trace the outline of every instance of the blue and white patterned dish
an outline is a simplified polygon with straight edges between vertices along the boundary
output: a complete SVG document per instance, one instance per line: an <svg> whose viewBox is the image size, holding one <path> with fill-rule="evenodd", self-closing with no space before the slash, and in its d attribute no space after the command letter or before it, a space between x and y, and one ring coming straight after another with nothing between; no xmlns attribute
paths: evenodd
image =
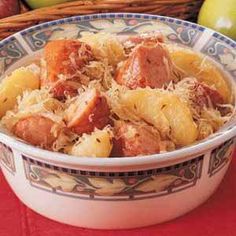
<svg viewBox="0 0 236 236"><path fill-rule="evenodd" d="M39 149L19 141L6 133L0 131L0 164L7 180L18 197L28 206L41 214L58 221L73 225L94 228L131 228L145 226L166 221L177 217L196 207L206 200L216 189L223 177L230 163L235 145L236 128L234 119L217 133L195 145L167 153L138 158L114 158L110 159L82 158L68 156ZM195 24L180 20L166 17L140 14L104 14L81 16L64 19L46 23L24 30L0 42L0 74L2 78L13 70L39 54L48 41L63 38L79 38L81 33L85 31L96 32L104 31L120 35L133 35L153 31L161 32L170 41L193 49L206 55L217 63L227 74L234 93L236 81L236 43L220 34Z"/></svg>

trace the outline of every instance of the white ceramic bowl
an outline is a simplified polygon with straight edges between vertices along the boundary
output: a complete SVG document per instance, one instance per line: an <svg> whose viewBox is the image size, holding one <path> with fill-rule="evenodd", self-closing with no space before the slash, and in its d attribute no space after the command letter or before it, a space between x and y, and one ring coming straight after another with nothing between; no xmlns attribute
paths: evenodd
<svg viewBox="0 0 236 236"><path fill-rule="evenodd" d="M167 221L182 215L203 203L217 188L229 166L234 147L234 138L236 134L235 119L206 140L194 145L168 153L136 158L112 158L103 159L74 157L42 150L26 144L1 131L0 136L0 162L4 175L15 193L26 205L40 214L57 221L76 226L104 229L115 229L141 227ZM233 92L235 92L236 62L236 43L221 35L203 27L188 22L166 17L137 14L99 14L58 20L33 27L13 35L0 43L0 73L4 76L30 59L35 57L49 40L61 38L77 38L83 30L95 32L102 31L110 32L121 35L136 34L148 31L161 31L171 41L189 47L206 55L217 63L228 75Z"/></svg>

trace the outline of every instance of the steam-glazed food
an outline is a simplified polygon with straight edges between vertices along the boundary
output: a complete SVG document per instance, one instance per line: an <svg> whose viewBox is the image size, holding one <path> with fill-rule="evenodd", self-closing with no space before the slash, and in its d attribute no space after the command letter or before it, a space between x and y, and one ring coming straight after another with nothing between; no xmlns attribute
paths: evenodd
<svg viewBox="0 0 236 236"><path fill-rule="evenodd" d="M151 155L170 151L190 145L213 134L231 118L234 108L231 103L232 97L231 91L223 72L204 56L189 49L183 48L164 40L162 36L149 34L129 37L124 40L117 36L104 33L86 33L78 40L57 40L48 42L39 61L17 69L3 79L0 85L0 109L1 125L12 134L30 144L44 149L76 156L87 157L126 157Z"/></svg>

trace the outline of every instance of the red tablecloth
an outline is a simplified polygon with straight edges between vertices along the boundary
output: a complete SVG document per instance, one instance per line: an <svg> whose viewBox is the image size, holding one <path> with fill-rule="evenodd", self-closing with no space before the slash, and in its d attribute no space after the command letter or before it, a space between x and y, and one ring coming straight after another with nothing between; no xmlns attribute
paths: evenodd
<svg viewBox="0 0 236 236"><path fill-rule="evenodd" d="M186 215L168 223L163 224L140 229L131 230L109 231L94 230L72 227L49 220L35 213L23 205L16 197L9 187L0 170L0 236L86 236L96 236L119 235L130 236L137 235L180 236L236 236L236 155L234 155L233 162L223 182L217 192L203 205L197 209Z"/></svg>

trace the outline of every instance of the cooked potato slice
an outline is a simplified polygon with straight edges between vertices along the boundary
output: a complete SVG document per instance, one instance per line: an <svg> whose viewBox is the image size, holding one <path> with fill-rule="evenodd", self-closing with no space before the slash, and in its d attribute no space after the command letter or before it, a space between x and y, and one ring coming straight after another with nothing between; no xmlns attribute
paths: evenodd
<svg viewBox="0 0 236 236"><path fill-rule="evenodd" d="M162 136L166 136L170 135L171 137L177 145L182 146L190 144L196 140L197 136L197 129L196 125L193 120L190 110L186 104L180 100L178 96L170 92L157 90L147 89L138 89L136 90L130 90L120 96L120 100L123 106L127 108L139 116L140 118L153 125L159 130Z"/></svg>
<svg viewBox="0 0 236 236"><path fill-rule="evenodd" d="M129 90L122 94L121 94L119 102L120 102L122 107L125 108L134 113L139 117L149 123L155 126L161 133L161 134L168 135L170 131L169 122L161 110L162 104L162 103L159 96L158 95L159 93L154 90L148 89L138 89L136 90Z"/></svg>
<svg viewBox="0 0 236 236"><path fill-rule="evenodd" d="M171 137L177 145L182 146L188 145L194 142L197 138L198 134L197 127L193 120L192 115L187 105L180 100L176 95L167 95L163 100L165 103L162 110L165 116L169 122L171 129L170 135Z"/></svg>
<svg viewBox="0 0 236 236"><path fill-rule="evenodd" d="M70 152L71 155L82 157L109 157L110 153L112 149L112 143L111 138L112 140L112 134L109 128L106 128L102 130L95 130L92 134L88 135L89 134L84 134L80 139L72 148Z"/></svg>
<svg viewBox="0 0 236 236"><path fill-rule="evenodd" d="M5 113L9 110L13 109L16 104L18 96L22 95L25 90L31 90L38 89L39 87L39 75L26 68L20 68L14 71L13 71L11 75L5 78L0 85L0 118L5 115Z"/></svg>
<svg viewBox="0 0 236 236"><path fill-rule="evenodd" d="M202 56L187 49L180 48L174 47L176 48L169 47L169 50L171 58L176 66L183 70L186 74L186 76L191 76L195 77L201 82L203 82L210 86L215 87L215 88L220 94L224 99L224 102L230 102L231 96L230 88L229 87L224 77L224 76L216 66L208 60L204 60Z"/></svg>

